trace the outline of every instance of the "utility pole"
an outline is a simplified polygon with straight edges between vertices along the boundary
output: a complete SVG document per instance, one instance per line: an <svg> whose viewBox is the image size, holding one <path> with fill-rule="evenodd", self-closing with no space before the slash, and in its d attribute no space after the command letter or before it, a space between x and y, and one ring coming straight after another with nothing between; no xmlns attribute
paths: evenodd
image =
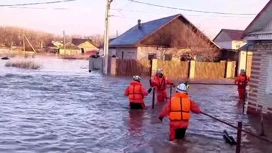
<svg viewBox="0 0 272 153"><path fill-rule="evenodd" d="M109 58L108 58L109 42L109 33L108 35L109 27L109 18L110 4L111 4L113 0L105 0L107 1L106 4L105 22L104 40L104 74L108 74L108 62Z"/></svg>
<svg viewBox="0 0 272 153"><path fill-rule="evenodd" d="M63 31L63 44L64 50L64 54L66 54L66 46L65 43L66 45L65 38L65 31Z"/></svg>

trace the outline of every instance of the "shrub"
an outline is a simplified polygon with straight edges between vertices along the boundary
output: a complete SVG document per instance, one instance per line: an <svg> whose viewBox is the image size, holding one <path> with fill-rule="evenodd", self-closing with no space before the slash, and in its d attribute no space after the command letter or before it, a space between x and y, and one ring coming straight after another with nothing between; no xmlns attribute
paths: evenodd
<svg viewBox="0 0 272 153"><path fill-rule="evenodd" d="M89 56L87 55L61 55L58 57L62 59L77 60L88 60L89 58Z"/></svg>
<svg viewBox="0 0 272 153"><path fill-rule="evenodd" d="M35 69L35 70L40 68L41 66L41 65L34 63L36 62L30 61L10 61L6 63L5 66L8 67L13 67L25 69Z"/></svg>

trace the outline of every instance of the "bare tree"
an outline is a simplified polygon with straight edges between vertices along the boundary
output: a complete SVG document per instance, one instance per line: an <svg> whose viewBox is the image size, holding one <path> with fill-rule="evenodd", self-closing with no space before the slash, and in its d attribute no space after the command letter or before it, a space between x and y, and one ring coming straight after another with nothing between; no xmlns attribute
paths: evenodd
<svg viewBox="0 0 272 153"><path fill-rule="evenodd" d="M186 54L186 57L189 53L191 57L198 56L199 56L205 59L204 60L208 61L212 61L216 59L220 53L218 48L199 30L188 22L179 20L174 20L168 25L164 27L141 42L139 43L143 45L154 46L161 46L162 49L160 49L161 54L173 54L174 56L181 57L181 55Z"/></svg>
<svg viewBox="0 0 272 153"><path fill-rule="evenodd" d="M22 47L23 45L23 35L25 35L31 43L32 44L34 48L39 48L44 47L49 43L53 41L62 41L64 36L60 36L40 31L25 29L17 27L2 26L1 28L0 26L0 46L10 47L13 46L18 46ZM103 44L103 36L101 35L86 36L76 35L66 35L66 37L65 37L67 42L71 42L72 38L86 38L91 39L93 43L97 46L99 46ZM26 44L26 49L28 50L32 50L29 44L27 42Z"/></svg>

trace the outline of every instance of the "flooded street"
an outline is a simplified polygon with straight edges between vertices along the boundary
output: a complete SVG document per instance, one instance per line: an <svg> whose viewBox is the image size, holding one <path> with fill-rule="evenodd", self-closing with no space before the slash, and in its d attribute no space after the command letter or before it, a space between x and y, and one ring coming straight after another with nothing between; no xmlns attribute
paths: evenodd
<svg viewBox="0 0 272 153"><path fill-rule="evenodd" d="M88 73L88 61L78 60L67 60L47 58L36 59L43 67L39 70L24 70L13 68L5 68L6 61L0 61L0 86L1 90L0 95L1 99L0 120L0 153L7 153L93 153L201 153L218 152L231 153L235 152L235 147L225 143L222 136L223 130L227 130L232 136L236 138L236 130L230 127L205 116L193 114L190 123L185 140L177 145L169 144L168 139L169 130L168 127L168 119L165 118L161 124L158 118L162 105L156 105L154 110L151 109L151 105L152 93L146 99L146 105L150 107L145 111L129 111L127 98L122 94L132 78L121 78L105 76L95 72ZM235 125L239 119L243 119L243 124L245 128L257 133L260 133L259 129L260 125L257 118L249 118L248 115L241 115L242 108L237 105L238 99L235 86L213 85L199 85L191 84L189 91L192 99L196 101L202 109L202 111L217 117ZM243 133L242 144L242 152L249 153L270 153L272 149L271 145L248 135ZM148 89L148 78L144 78L143 82ZM269 129L266 123L267 133ZM271 139L270 134L266 137Z"/></svg>

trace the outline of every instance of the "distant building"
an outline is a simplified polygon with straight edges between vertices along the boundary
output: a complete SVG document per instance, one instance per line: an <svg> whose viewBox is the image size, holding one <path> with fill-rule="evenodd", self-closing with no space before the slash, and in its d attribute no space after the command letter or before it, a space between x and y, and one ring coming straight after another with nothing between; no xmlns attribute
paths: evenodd
<svg viewBox="0 0 272 153"><path fill-rule="evenodd" d="M180 54L188 50L187 46L189 46L188 43L195 43L192 46L200 50L212 50L220 51L219 47L215 44L188 20L181 14L175 15L158 19L144 23L141 23L141 20L138 20L138 24L116 38L110 42L109 46L110 48L109 52L109 56L115 55L121 59L147 59L159 57L165 59L172 59L172 55L180 58ZM191 39L185 39L186 36L196 38L195 40ZM185 36L182 39L181 35Z"/></svg>
<svg viewBox="0 0 272 153"><path fill-rule="evenodd" d="M242 69L246 69L246 64L247 62L248 64L247 65L252 65L250 64L251 62L252 53L251 51L247 51L247 48L245 48L246 42L243 41L242 36L244 31L243 30L223 29L222 29L213 40L221 49L221 55L220 59L223 60L237 61L236 70L236 75L239 74L240 70ZM251 67L249 66L247 66L247 71L250 76L250 71Z"/></svg>
<svg viewBox="0 0 272 153"><path fill-rule="evenodd" d="M79 48L80 48L81 52L81 54L83 54L88 51L99 50L98 47L97 47L91 42L93 41L89 39L73 38L72 39L72 43Z"/></svg>
<svg viewBox="0 0 272 153"><path fill-rule="evenodd" d="M59 50L63 45L64 44L58 41L52 41L46 45L45 50L46 52L53 53L58 53Z"/></svg>
<svg viewBox="0 0 272 153"><path fill-rule="evenodd" d="M252 113L252 112L259 113L261 112L268 115L272 116L272 14L271 16L272 10L272 1L269 1L265 7L261 11L247 27L244 32L244 38L247 42L248 48L252 49L254 53L253 54L252 70L251 75L251 80L249 84L250 90L248 98L246 104L247 112Z"/></svg>
<svg viewBox="0 0 272 153"><path fill-rule="evenodd" d="M58 54L63 55L76 55L81 54L81 49L77 46L70 42L65 44L65 49L64 46L60 47Z"/></svg>

